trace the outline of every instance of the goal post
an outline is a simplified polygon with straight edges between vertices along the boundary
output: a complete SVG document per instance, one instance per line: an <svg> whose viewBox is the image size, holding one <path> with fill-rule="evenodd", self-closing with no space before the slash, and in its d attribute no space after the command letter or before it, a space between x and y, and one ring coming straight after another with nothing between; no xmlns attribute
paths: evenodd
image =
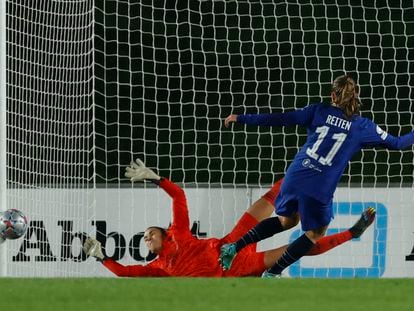
<svg viewBox="0 0 414 311"><path fill-rule="evenodd" d="M7 67L6 34L6 2L2 1L0 4L0 211L3 211L7 209L7 181L7 152L5 147L6 145L6 131L7 133L6 118L7 111L6 104L7 99L6 90L6 73ZM0 244L0 276L5 277L7 274L7 244L5 243Z"/></svg>

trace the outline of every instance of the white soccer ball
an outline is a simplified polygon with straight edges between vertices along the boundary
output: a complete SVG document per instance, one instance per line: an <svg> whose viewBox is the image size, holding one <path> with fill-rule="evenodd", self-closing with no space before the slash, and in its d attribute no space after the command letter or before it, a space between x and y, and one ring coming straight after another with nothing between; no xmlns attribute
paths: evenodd
<svg viewBox="0 0 414 311"><path fill-rule="evenodd" d="M26 216L20 211L16 209L10 209L0 213L0 238L5 239L16 239L22 237L26 232L28 226L28 222Z"/></svg>

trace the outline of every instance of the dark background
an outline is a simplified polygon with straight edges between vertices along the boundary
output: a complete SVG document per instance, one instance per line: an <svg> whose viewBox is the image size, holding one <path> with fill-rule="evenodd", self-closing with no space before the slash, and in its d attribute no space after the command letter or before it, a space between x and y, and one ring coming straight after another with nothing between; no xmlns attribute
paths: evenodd
<svg viewBox="0 0 414 311"><path fill-rule="evenodd" d="M371 118L391 134L402 135L413 130L414 94L414 1L305 1L300 5L293 1L148 1L125 1L96 1L95 9L84 7L85 11L92 10L94 14L94 54L86 57L94 66L95 79L86 83L83 90L91 91L83 100L96 103L83 116L84 128L96 135L85 135L76 145L85 146L75 151L67 169L76 182L118 183L122 178L124 168L133 158L140 157L151 167L159 168L159 173L178 182L219 184L267 184L281 177L305 139L306 130L299 128L259 128L234 125L233 129L224 129L221 122L230 113L280 112L303 107L309 103L329 99L330 84L337 75L350 73L360 84L364 116ZM413 149L402 151L364 150L355 156L342 179L343 183L361 185L390 183L411 186L413 182ZM18 150L9 153L10 179L17 178L23 162ZM22 78L16 65L10 63L9 94L14 94ZM27 39L20 40L19 47L9 39L9 54L16 53ZM46 176L42 182L60 182L59 176L49 181L50 172L40 172ZM11 13L13 6L9 3L9 22L21 13ZM8 103L12 108L17 98L9 95ZM16 134L9 132L9 140L16 144ZM72 138L68 135L61 144L63 149ZM85 65L85 76L93 69ZM28 173L28 183L36 176ZM90 46L79 46L79 51ZM68 159L63 150L62 159ZM36 157L28 162L37 163ZM71 52L77 56L76 48Z"/></svg>

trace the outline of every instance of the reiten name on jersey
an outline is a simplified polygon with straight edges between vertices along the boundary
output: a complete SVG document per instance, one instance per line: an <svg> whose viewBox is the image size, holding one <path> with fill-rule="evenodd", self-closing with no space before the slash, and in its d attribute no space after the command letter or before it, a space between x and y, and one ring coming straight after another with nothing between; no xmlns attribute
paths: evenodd
<svg viewBox="0 0 414 311"><path fill-rule="evenodd" d="M351 126L352 122L346 120L335 116L329 115L328 114L326 121L326 123L349 131Z"/></svg>

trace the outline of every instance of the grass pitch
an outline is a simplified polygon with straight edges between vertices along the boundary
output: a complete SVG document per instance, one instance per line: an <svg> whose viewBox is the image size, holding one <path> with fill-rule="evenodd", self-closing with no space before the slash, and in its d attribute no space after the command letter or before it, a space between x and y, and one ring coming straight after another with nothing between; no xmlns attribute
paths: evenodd
<svg viewBox="0 0 414 311"><path fill-rule="evenodd" d="M344 311L383 311L397 311L414 310L414 279L281 279L235 278L220 279L208 278L144 278L126 279L114 278L62 279L14 279L4 278L0 280L3 310L81 310L120 311L132 310L181 311L190 310L194 311L213 310L228 311L237 310L264 311L268 310L305 311L315 310Z"/></svg>

